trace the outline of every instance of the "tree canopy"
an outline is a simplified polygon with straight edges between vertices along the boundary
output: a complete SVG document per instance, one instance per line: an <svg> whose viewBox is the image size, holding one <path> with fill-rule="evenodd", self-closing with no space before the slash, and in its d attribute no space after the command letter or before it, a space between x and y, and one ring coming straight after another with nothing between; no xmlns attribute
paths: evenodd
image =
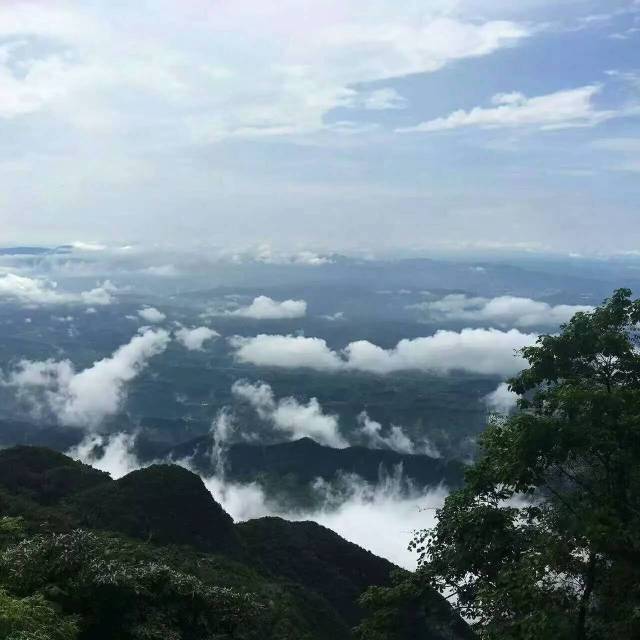
<svg viewBox="0 0 640 640"><path fill-rule="evenodd" d="M489 640L587 640L640 637L640 354L638 347L640 301L631 299L631 290L621 289L594 311L577 313L556 335L541 335L535 344L521 352L530 365L508 383L520 397L518 410L509 417L494 416L480 440L481 456L467 471L465 487L448 495L434 528L418 532L411 544L419 556L419 570L411 579L414 585L432 585L448 596L465 618L472 621L479 637ZM369 592L368 599L380 621L385 594ZM406 615L406 602L391 615L387 610L386 621Z"/></svg>

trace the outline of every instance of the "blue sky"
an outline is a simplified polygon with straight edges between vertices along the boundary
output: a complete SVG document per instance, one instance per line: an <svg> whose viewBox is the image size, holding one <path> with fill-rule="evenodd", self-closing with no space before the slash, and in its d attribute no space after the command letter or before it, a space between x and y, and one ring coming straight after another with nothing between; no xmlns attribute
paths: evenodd
<svg viewBox="0 0 640 640"><path fill-rule="evenodd" d="M192 0L149 2L4 0L0 14L0 244L73 241L240 248L267 242L282 250L360 251L429 253L504 249L583 254L633 252L640 246L640 1L444 0L427 2L283 0Z"/></svg>

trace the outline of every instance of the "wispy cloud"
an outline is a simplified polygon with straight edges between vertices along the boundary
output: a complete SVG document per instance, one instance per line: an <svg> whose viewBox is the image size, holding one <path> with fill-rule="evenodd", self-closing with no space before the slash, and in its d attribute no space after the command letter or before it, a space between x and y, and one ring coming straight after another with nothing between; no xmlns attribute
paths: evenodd
<svg viewBox="0 0 640 640"><path fill-rule="evenodd" d="M338 448L343 448L347 446L347 442L340 433L337 416L325 413L316 398L312 398L305 404L292 397L276 399L270 385L262 382L252 383L242 380L234 383L232 391L235 396L249 402L263 420L268 420L278 430L289 435L292 440L305 436L310 437L322 444Z"/></svg>
<svg viewBox="0 0 640 640"><path fill-rule="evenodd" d="M30 404L34 412L42 414L48 412L54 415L61 424L90 429L98 428L105 419L119 411L126 396L126 384L138 376L146 367L150 359L164 351L171 339L167 331L146 329L116 350L112 355L96 361L90 366L78 372L70 360L55 361L51 359L44 361L23 360L5 376L3 384L16 389L20 398Z"/></svg>
<svg viewBox="0 0 640 640"><path fill-rule="evenodd" d="M491 128L514 127L533 127L545 130L593 126L624 114L620 110L601 110L595 107L593 99L601 90L601 86L595 84L533 97L528 97L519 92L495 94L492 98L492 107L475 107L469 111L457 110L446 116L426 121L414 126L396 129L400 132L437 132L469 127Z"/></svg>

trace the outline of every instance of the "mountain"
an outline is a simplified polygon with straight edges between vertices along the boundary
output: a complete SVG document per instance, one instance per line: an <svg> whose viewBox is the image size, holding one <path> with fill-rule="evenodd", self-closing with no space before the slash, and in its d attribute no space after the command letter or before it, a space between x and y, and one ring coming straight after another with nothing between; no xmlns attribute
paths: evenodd
<svg viewBox="0 0 640 640"><path fill-rule="evenodd" d="M42 447L19 446L0 451L0 485L12 493L19 494L31 499L40 504L53 504L76 493L112 482L108 474L76 461L58 452Z"/></svg>
<svg viewBox="0 0 640 640"><path fill-rule="evenodd" d="M314 522L291 522L275 517L265 517L237 524L238 530L251 552L260 557L270 572L288 579L322 595L346 621L353 625L357 624L363 613L356 600L370 584L381 585L388 583L390 572L397 568L391 563L344 540L334 532Z"/></svg>
<svg viewBox="0 0 640 640"><path fill-rule="evenodd" d="M118 531L128 536L162 544L185 544L206 552L238 555L241 545L232 519L212 497L198 476L181 467L173 465L154 465L133 472L117 480L105 483L83 492L72 500L73 508L77 512L79 524L94 529Z"/></svg>
<svg viewBox="0 0 640 640"><path fill-rule="evenodd" d="M295 506L312 507L317 497L312 485L317 478L334 483L345 477L354 475L368 483L375 484L388 478L401 476L404 488L410 483L419 488L436 486L442 483L450 487L461 486L465 465L458 460L435 458L422 454L404 454L393 451L355 446L339 449L321 445L309 438L273 444L233 443L224 448L222 455L227 478L240 483L259 482L267 492L282 502ZM175 430L182 432L175 421L159 421L161 434L156 430L151 439L143 427L135 437L134 454L145 464L161 461L178 461L189 459L190 467L203 476L210 476L217 470L212 456L213 438L206 434L177 444ZM8 447L17 444L50 447L59 451L67 451L81 440L83 433L78 429L0 419L0 446Z"/></svg>
<svg viewBox="0 0 640 640"><path fill-rule="evenodd" d="M369 482L375 483L384 475L391 476L400 468L405 479L421 487L432 486L444 483L450 486L459 486L462 481L464 466L461 462L434 458L421 454L402 454L394 451L361 447L350 447L338 449L321 445L307 437L293 441L267 445L241 443L231 444L224 452L225 471L230 479L241 482L279 478L287 478L299 485L305 485L319 478L329 481L334 479L340 474L355 474ZM213 442L211 436L204 436L174 447L165 452L165 457L176 460L189 458L195 470L208 476L215 470L211 455Z"/></svg>
<svg viewBox="0 0 640 640"><path fill-rule="evenodd" d="M391 573L400 569L315 523L266 518L235 524L209 493L197 475L173 465L153 465L114 481L107 475L49 449L20 446L0 451L0 628L7 607L24 611L23 619L42 625L40 637L86 640L139 640L146 638L268 640L349 640L351 628L363 618L357 599L367 587L389 585ZM467 640L469 630L441 596L431 590L430 597L448 616L445 627L439 620L436 631L423 636L427 640ZM20 620L12 619L13 629L19 629Z"/></svg>

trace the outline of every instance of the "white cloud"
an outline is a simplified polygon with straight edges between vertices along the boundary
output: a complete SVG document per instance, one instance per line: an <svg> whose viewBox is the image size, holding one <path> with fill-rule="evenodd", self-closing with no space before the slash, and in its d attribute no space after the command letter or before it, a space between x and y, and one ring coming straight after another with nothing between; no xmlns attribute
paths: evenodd
<svg viewBox="0 0 640 640"><path fill-rule="evenodd" d="M448 115L424 122L415 126L397 129L401 132L432 132L456 129L463 127L486 127L484 128L530 126L545 129L555 129L579 126L592 126L620 115L620 112L609 110L598 110L593 103L593 99L601 90L600 85L588 85L577 88L534 97L528 97L518 92L494 95L492 99L493 107L475 107L469 111L459 110Z"/></svg>
<svg viewBox="0 0 640 640"><path fill-rule="evenodd" d="M166 314L153 307L145 307L142 309L138 310L138 316L147 322L154 323L158 323L164 321L166 318Z"/></svg>
<svg viewBox="0 0 640 640"><path fill-rule="evenodd" d="M340 434L338 426L338 416L325 414L316 398L311 398L307 404L298 402L295 398L289 397L276 400L270 386L265 383L252 384L246 381L236 381L231 388L234 395L249 402L263 420L269 420L277 430L287 433L292 440L307 436L322 444L333 447L343 448L349 445Z"/></svg>
<svg viewBox="0 0 640 640"><path fill-rule="evenodd" d="M280 302L266 296L257 296L249 306L243 307L227 313L230 315L256 319L288 319L304 317L306 315L307 305L306 301L289 299Z"/></svg>
<svg viewBox="0 0 640 640"><path fill-rule="evenodd" d="M299 336L260 334L254 337L247 337L235 336L229 339L230 344L235 350L235 356L241 362L249 363L260 366L297 367L306 367L325 370L335 370L343 367L343 362L339 356L328 347L324 339Z"/></svg>
<svg viewBox="0 0 640 640"><path fill-rule="evenodd" d="M90 465L97 469L108 472L113 478L117 479L143 466L134 452L135 434L121 432L110 436L95 434L87 434L82 441L66 452L67 455L74 459Z"/></svg>
<svg viewBox="0 0 640 640"><path fill-rule="evenodd" d="M388 430L388 435L382 435L383 429L381 423L371 419L365 410L358 415L359 434L363 436L368 446L375 449L389 449L401 453L410 454L423 453L437 459L440 455L436 448L426 439L416 444L407 435L402 427L397 425L391 425Z"/></svg>
<svg viewBox="0 0 640 640"><path fill-rule="evenodd" d="M113 294L117 289L110 281L106 281L92 290L78 293L62 292L57 289L57 284L46 279L34 278L9 273L0 277L0 299L5 298L29 305L79 304L96 305L107 305L113 302Z"/></svg>
<svg viewBox="0 0 640 640"><path fill-rule="evenodd" d="M36 60L31 60L25 66L22 74L17 73L12 69L10 62L13 56L26 45L25 40L16 39L0 46L0 118L12 118L22 116L39 111L49 105L62 94L65 75L69 65L58 55L48 55Z"/></svg>
<svg viewBox="0 0 640 640"><path fill-rule="evenodd" d="M313 520L331 529L346 539L409 570L415 570L417 559L415 552L407 549L408 542L416 530L434 526L436 522L436 509L441 508L448 492L444 487L426 491L414 491L408 494L400 488L397 479L390 478L384 483L372 487L353 478L351 495L335 508L319 509L300 514L285 514L286 519Z"/></svg>
<svg viewBox="0 0 640 640"><path fill-rule="evenodd" d="M519 397L516 393L511 391L508 384L503 382L492 392L485 397L484 400L490 411L505 415L509 414L512 410L516 408Z"/></svg>
<svg viewBox="0 0 640 640"><path fill-rule="evenodd" d="M197 351L202 350L205 342L219 336L220 334L214 330L204 326L192 328L191 329L183 327L175 331L175 336L178 341L190 351Z"/></svg>
<svg viewBox="0 0 640 640"><path fill-rule="evenodd" d="M18 54L9 50L0 61L0 116L17 117L46 109L75 127L114 128L123 120L135 124L135 114L126 119L118 99L122 95L135 96L142 108L155 98L154 112L148 112L145 127L160 121L174 128L190 128L194 137L285 135L324 128L323 115L334 107L349 104L354 95L353 85L410 74L436 71L454 60L486 55L517 42L529 35L527 27L503 20L480 21L462 15L457 2L440 2L432 8L378 1L364 14L355 0L308 3L303 6L293 0L276 3L230 3L213 12L205 5L185 11L180 2L164 2L156 20L146 20L144 40L136 30L122 27L140 22L142 14L134 4L114 13L91 5L3 3L0 7L0 34L8 43L4 47L23 48L22 40L39 40L54 43L60 54L22 52L23 73L16 73L10 57ZM173 25L168 38L166 24Z"/></svg>
<svg viewBox="0 0 640 640"><path fill-rule="evenodd" d="M401 340L394 349L386 350L367 341L352 342L345 350L348 367L379 373L386 373L398 370L416 369L444 373L456 370L462 370L484 374L514 374L523 368L524 361L515 351L535 343L537 336L533 334L523 334L516 330L502 331L491 329L466 329L459 332L441 330L429 337Z"/></svg>
<svg viewBox="0 0 640 640"><path fill-rule="evenodd" d="M93 429L98 427L106 418L115 414L120 410L126 396L126 384L139 375L147 365L150 358L163 352L169 343L170 337L166 331L147 329L132 338L130 342L120 347L110 356L94 362L92 366L78 372L69 360L55 361L51 359L44 361L21 360L15 369L6 376L4 384L17 389L20 397L30 403L36 412L51 411L62 424Z"/></svg>
<svg viewBox="0 0 640 640"><path fill-rule="evenodd" d="M91 242L75 241L70 245L75 249L79 251L91 252L100 251L105 251L107 248L107 246L101 243Z"/></svg>
<svg viewBox="0 0 640 640"><path fill-rule="evenodd" d="M553 305L528 298L512 296L501 296L491 299L480 297L472 297L461 294L450 294L438 300L419 303L410 307L426 312L435 319L471 321L485 322L505 326L523 327L546 326L557 326L570 320L575 313L592 311L593 307L586 305Z"/></svg>
<svg viewBox="0 0 640 640"><path fill-rule="evenodd" d="M270 499L259 485L230 483L214 476L203 480L215 499L237 520L241 521L266 516L277 516L294 521L314 521L334 531L346 539L409 570L414 570L417 562L416 553L406 548L414 530L433 527L436 522L436 509L441 508L448 493L444 487L426 491L413 490L407 493L400 476L390 477L375 486L368 485L356 476L345 478L346 487L342 486L339 493L328 483L316 482L316 488L324 498L322 505L314 509L294 511Z"/></svg>
<svg viewBox="0 0 640 640"><path fill-rule="evenodd" d="M349 343L340 354L331 350L323 339L291 336L261 334L254 337L235 337L230 339L230 344L235 350L235 356L239 361L259 366L304 367L322 370L342 370L353 369L381 374L402 370L420 370L443 374L458 370L490 375L513 375L522 369L526 362L515 352L536 342L537 335L522 333L515 329L504 331L493 329L474 329L466 328L459 332L441 330L428 337L401 340L393 349L385 349L365 340Z"/></svg>
<svg viewBox="0 0 640 640"><path fill-rule="evenodd" d="M83 302L88 305L97 305L101 306L111 304L114 299L112 294L117 291L117 288L108 280L101 285L95 288L80 294L80 296Z"/></svg>

